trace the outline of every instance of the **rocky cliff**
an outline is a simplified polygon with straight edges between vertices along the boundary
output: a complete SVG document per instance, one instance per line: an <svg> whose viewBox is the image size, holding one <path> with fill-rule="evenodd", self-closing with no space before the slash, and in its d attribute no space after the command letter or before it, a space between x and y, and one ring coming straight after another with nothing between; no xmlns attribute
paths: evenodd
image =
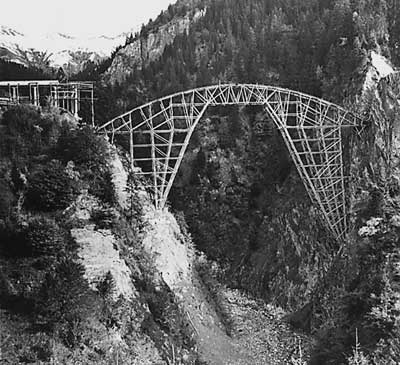
<svg viewBox="0 0 400 365"><path fill-rule="evenodd" d="M122 48L116 53L110 66L104 75L104 79L112 84L123 82L129 74L135 70L139 70L160 58L165 50L166 46L171 45L177 36L185 34L189 31L190 26L205 14L206 10L205 8L201 10L193 6L184 15L175 17L170 21L165 24L153 27L148 30L142 31L133 41Z"/></svg>

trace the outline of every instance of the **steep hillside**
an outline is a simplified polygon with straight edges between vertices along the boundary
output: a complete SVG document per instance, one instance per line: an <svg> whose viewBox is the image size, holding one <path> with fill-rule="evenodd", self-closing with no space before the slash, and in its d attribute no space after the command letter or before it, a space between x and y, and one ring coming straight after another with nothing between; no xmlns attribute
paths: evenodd
<svg viewBox="0 0 400 365"><path fill-rule="evenodd" d="M346 356L350 356L357 337L363 347L377 363L397 363L399 355L390 339L397 336L396 264L394 248L398 239L397 219L398 211L398 179L395 168L397 159L395 132L397 127L395 94L396 80L387 88L384 78L391 71L390 58L396 66L398 59L398 22L399 8L396 1L237 1L217 0L206 4L206 13L190 26L187 32L177 37L164 51L159 59L133 70L119 69L127 78L109 89L101 117L105 119L158 96L196 86L221 82L253 82L278 85L303 91L343 105L365 117L366 124L362 130L345 136L346 156L346 169L350 175L352 220L353 230L348 242L338 243L328 238L318 219L318 213L311 205L277 132L270 128L261 110L246 108L213 109L203 118L193 138L171 196L172 207L184 212L196 247L221 265L222 276L230 286L243 288L268 301L277 303L294 312L288 319L291 323L316 334L318 341L313 357L313 363L344 363ZM255 127L261 120L267 126L262 132ZM393 347L393 359L383 350Z"/></svg>
<svg viewBox="0 0 400 365"><path fill-rule="evenodd" d="M205 15L206 9L204 6L204 1L197 0L192 2L184 1L179 1L173 6L171 6L158 17L155 21L143 26L142 30L114 55L110 66L104 75L104 79L112 84L123 82L129 74L136 70L140 70L147 66L151 63L160 59L166 47L172 44L177 37L188 33L190 26L196 22Z"/></svg>
<svg viewBox="0 0 400 365"><path fill-rule="evenodd" d="M80 126L73 119L66 119L53 109L41 113L31 107L15 107L1 115L0 192L0 363L85 364L187 364L234 365L253 363L261 365L266 363L285 364L306 358L310 347L308 336L293 333L282 321L285 311L257 301L218 283L212 263L195 251L182 214L176 217L167 211L156 211L140 180L127 172L124 154L113 147L89 128Z"/></svg>
<svg viewBox="0 0 400 365"><path fill-rule="evenodd" d="M6 111L0 120L1 137L0 170L0 318L1 324L0 363L7 363L108 364L112 363L147 364L165 364L169 358L187 356L187 363L194 363L197 355L192 338L192 332L185 322L173 293L158 275L154 262L140 243L146 234L142 210L146 203L146 196L134 193L134 179L129 184L132 194L127 200L125 192L128 177L116 152L106 142L87 127L79 128L76 122L66 119L55 111L48 111L42 114L33 108L20 107Z"/></svg>

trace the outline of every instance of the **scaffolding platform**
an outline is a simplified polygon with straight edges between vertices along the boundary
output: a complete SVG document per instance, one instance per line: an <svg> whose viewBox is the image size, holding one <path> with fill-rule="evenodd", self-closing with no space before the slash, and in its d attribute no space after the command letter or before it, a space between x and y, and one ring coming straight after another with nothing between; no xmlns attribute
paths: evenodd
<svg viewBox="0 0 400 365"><path fill-rule="evenodd" d="M77 118L81 119L94 125L94 92L93 83L89 82L73 82L61 83L56 80L25 80L20 81L0 81L0 108L7 108L11 106L22 104L28 104L36 106L51 106L60 108L69 112Z"/></svg>

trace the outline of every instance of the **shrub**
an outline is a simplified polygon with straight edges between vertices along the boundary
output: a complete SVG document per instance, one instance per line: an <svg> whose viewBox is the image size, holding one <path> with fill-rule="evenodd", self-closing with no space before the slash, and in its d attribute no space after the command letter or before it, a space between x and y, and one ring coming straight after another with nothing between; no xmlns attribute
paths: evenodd
<svg viewBox="0 0 400 365"><path fill-rule="evenodd" d="M34 157L41 154L54 144L58 137L60 127L60 123L55 114L41 115L37 108L25 105L20 105L9 109L5 112L1 120L1 123L3 127L0 136L0 149L1 155L9 157L20 165L24 165Z"/></svg>
<svg viewBox="0 0 400 365"><path fill-rule="evenodd" d="M76 165L84 167L88 169L99 169L106 164L107 159L109 155L107 144L103 137L97 135L91 127L86 126L78 130L72 130L64 129L57 143L55 152L58 159L64 162L73 161Z"/></svg>
<svg viewBox="0 0 400 365"><path fill-rule="evenodd" d="M89 193L97 197L105 203L113 204L116 203L116 199L114 186L111 174L109 170L105 167L104 169L96 171L90 170L86 171L84 175L85 180L89 182Z"/></svg>
<svg viewBox="0 0 400 365"><path fill-rule="evenodd" d="M115 281L110 271L108 271L105 275L103 279L97 284L97 289L101 297L105 299L112 297L115 291Z"/></svg>
<svg viewBox="0 0 400 365"><path fill-rule="evenodd" d="M22 363L35 363L50 362L52 354L51 342L49 338L45 335L41 333L37 333L39 334L32 335L32 337L26 340L25 346L21 346L21 349L18 355L19 361Z"/></svg>
<svg viewBox="0 0 400 365"><path fill-rule="evenodd" d="M78 307L82 299L89 290L88 284L84 277L84 268L81 264L76 262L69 258L63 258L57 265L54 271L47 273L44 281L39 292L38 303L43 305L39 307L40 313L45 314L48 319L57 321L62 319L73 311L78 309Z"/></svg>
<svg viewBox="0 0 400 365"><path fill-rule="evenodd" d="M28 155L36 152L37 143L35 126L40 125L40 114L38 110L34 108L26 106L18 106L9 109L4 114L2 120L2 124L4 127L0 143L2 155L11 157L17 159L22 159Z"/></svg>
<svg viewBox="0 0 400 365"><path fill-rule="evenodd" d="M26 246L32 256L39 256L43 255L50 256L55 256L61 252L65 246L66 237L63 231L53 219L42 217L35 217L29 221L28 227L25 230L24 235L26 238Z"/></svg>
<svg viewBox="0 0 400 365"><path fill-rule="evenodd" d="M144 215L143 208L143 203L140 197L137 193L136 187L141 185L143 183L133 174L135 173L130 172L128 178L127 186L126 189L128 193L129 198L128 202L128 206L125 212L127 218L135 232L140 233L144 228L145 224L143 216Z"/></svg>
<svg viewBox="0 0 400 365"><path fill-rule="evenodd" d="M114 209L110 208L106 207L108 208L103 208L97 209L92 212L91 217L94 222L95 223L97 228L102 229L108 229L112 228L114 221L116 217Z"/></svg>
<svg viewBox="0 0 400 365"><path fill-rule="evenodd" d="M112 327L119 326L119 320L114 312L114 304L113 298L115 293L116 287L115 281L110 271L108 271L101 280L97 283L96 287L101 298L102 305L101 306L101 321L108 327Z"/></svg>
<svg viewBox="0 0 400 365"><path fill-rule="evenodd" d="M61 253L66 245L67 237L65 233L53 219L42 217L33 217L26 224L22 225L7 219L0 227L0 239L2 251L6 256L23 257L56 256Z"/></svg>
<svg viewBox="0 0 400 365"><path fill-rule="evenodd" d="M193 339L194 335L193 331L188 322L186 314L177 304L177 299L167 286L163 286L160 291L149 290L144 294L152 317L145 317L142 323L142 330L150 336L157 346L162 348L166 357L176 356L177 359L181 360L181 356L184 351L191 351L195 344ZM168 335L170 341L177 346L173 351L176 353L172 355L169 348L163 348L166 334Z"/></svg>
<svg viewBox="0 0 400 365"><path fill-rule="evenodd" d="M22 227L13 219L7 219L0 222L0 253L6 256L23 257L30 256L30 251L23 233Z"/></svg>
<svg viewBox="0 0 400 365"><path fill-rule="evenodd" d="M0 178L0 219L4 219L10 216L11 211L15 201L15 197L11 190L10 186L9 185L4 179Z"/></svg>
<svg viewBox="0 0 400 365"><path fill-rule="evenodd" d="M64 162L73 161L80 172L82 179L87 182L89 189L89 193L99 198L103 201L112 204L116 201L112 179L108 166L109 152L107 144L103 137L97 135L91 127L86 126L79 130L64 130L58 141L55 152L57 158Z"/></svg>
<svg viewBox="0 0 400 365"><path fill-rule="evenodd" d="M65 209L75 199L79 192L79 185L74 177L70 176L60 161L53 160L45 164L37 167L37 169L28 177L28 190L26 196L26 202L27 206L33 209L44 211L51 211L59 209Z"/></svg>
<svg viewBox="0 0 400 365"><path fill-rule="evenodd" d="M88 318L95 308L93 298L93 293L90 291L87 280L83 277L85 267L69 258L65 258L60 261L52 272L48 272L36 298L36 311L40 316L41 320L45 322L49 330L56 331L60 337L67 346L72 348L79 344L82 335L84 331L84 325Z"/></svg>

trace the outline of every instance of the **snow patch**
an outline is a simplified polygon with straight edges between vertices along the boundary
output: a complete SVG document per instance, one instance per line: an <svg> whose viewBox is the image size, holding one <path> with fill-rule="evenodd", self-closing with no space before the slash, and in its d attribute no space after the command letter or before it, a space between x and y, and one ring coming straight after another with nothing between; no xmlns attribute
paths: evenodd
<svg viewBox="0 0 400 365"><path fill-rule="evenodd" d="M114 37L97 36L89 37L76 37L60 33L46 33L48 34L36 33L24 34L14 29L4 26L0 26L0 47L3 47L14 53L18 54L18 48L25 51L32 50L45 52L52 55L50 59L53 65L61 66L73 59L71 54L81 52L94 53L101 57L107 57L117 47L125 43L125 36L121 35Z"/></svg>
<svg viewBox="0 0 400 365"><path fill-rule="evenodd" d="M390 74L394 72L394 70L387 59L381 55L371 50L371 56L370 54L371 61L371 65L368 69L363 87L363 92L372 88L375 88L380 79L384 78Z"/></svg>
<svg viewBox="0 0 400 365"><path fill-rule="evenodd" d="M371 57L372 65L376 70L379 75L380 78L383 78L394 72L394 71L392 67L388 62L388 60L384 57L373 51L371 53Z"/></svg>

